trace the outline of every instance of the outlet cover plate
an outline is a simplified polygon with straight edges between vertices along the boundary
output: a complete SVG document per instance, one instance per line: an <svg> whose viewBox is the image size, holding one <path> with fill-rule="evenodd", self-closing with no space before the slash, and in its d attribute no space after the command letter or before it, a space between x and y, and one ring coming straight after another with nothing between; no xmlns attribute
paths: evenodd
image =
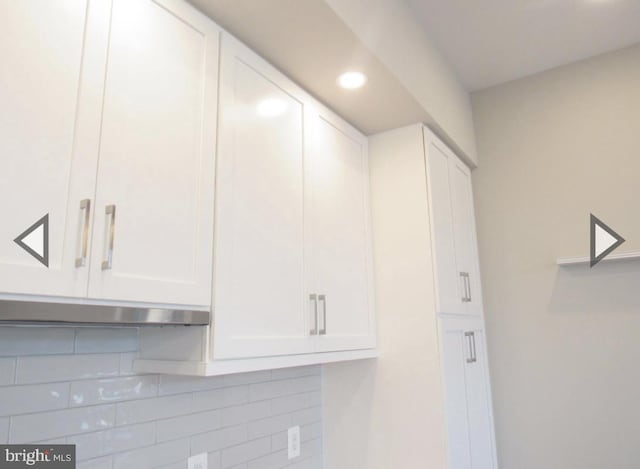
<svg viewBox="0 0 640 469"><path fill-rule="evenodd" d="M195 455L188 458L188 469L207 469L207 453L200 453L202 454Z"/></svg>
<svg viewBox="0 0 640 469"><path fill-rule="evenodd" d="M288 429L288 459L292 459L300 456L301 449L300 432L300 426L296 426Z"/></svg>

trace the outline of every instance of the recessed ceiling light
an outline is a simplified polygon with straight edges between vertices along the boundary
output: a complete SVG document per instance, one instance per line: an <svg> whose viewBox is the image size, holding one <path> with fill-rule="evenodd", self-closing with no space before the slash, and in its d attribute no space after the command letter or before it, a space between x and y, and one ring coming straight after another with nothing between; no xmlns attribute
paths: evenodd
<svg viewBox="0 0 640 469"><path fill-rule="evenodd" d="M342 88L349 89L356 89L362 87L367 81L367 77L363 73L354 71L350 71L342 74L338 77L338 83Z"/></svg>

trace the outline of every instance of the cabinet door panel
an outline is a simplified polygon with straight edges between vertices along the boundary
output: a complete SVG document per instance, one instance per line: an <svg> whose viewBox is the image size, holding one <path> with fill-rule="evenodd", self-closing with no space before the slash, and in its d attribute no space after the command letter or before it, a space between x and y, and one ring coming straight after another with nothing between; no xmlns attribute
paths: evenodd
<svg viewBox="0 0 640 469"><path fill-rule="evenodd" d="M449 469L471 469L471 459L469 435L465 373L465 363L468 352L465 348L464 334L463 330L455 327L448 327L445 323L441 328L442 346L442 357L446 397L447 421L449 453Z"/></svg>
<svg viewBox="0 0 640 469"><path fill-rule="evenodd" d="M318 343L321 351L367 348L375 345L374 337L372 305L370 299L371 279L369 275L370 260L368 194L367 138L328 117L319 115L314 126L313 187L312 221L313 231L312 242L315 292L327 299L320 302L319 337Z"/></svg>
<svg viewBox="0 0 640 469"><path fill-rule="evenodd" d="M87 267L74 265L80 253L84 215L80 208L81 200L94 198L100 107L102 96L110 1L69 0L61 4L44 0L1 2L0 7L0 100L2 110L0 117L0 212L4 215L0 227L0 287L4 293L36 294L85 297L88 276ZM14 243L14 239L45 214L49 214L49 265L48 269Z"/></svg>
<svg viewBox="0 0 640 469"><path fill-rule="evenodd" d="M438 319L440 326L442 362L446 394L447 422L449 442L450 469L495 469L496 463L491 397L483 320L474 318L445 317Z"/></svg>
<svg viewBox="0 0 640 469"><path fill-rule="evenodd" d="M449 169L451 189L454 233L456 252L456 259L458 274L462 272L468 274L466 289L466 293L468 300L464 306L467 313L474 314L481 314L482 306L479 273L477 257L473 199L470 169L456 157L452 154L449 158Z"/></svg>
<svg viewBox="0 0 640 469"><path fill-rule="evenodd" d="M457 255L455 239L454 220L452 210L452 203L451 184L449 170L449 154L425 134L425 144L427 163L427 175L429 194L430 217L435 275L436 307L438 313L465 313L466 306L462 300L464 293L464 282L457 269Z"/></svg>
<svg viewBox="0 0 640 469"><path fill-rule="evenodd" d="M466 365L465 370L465 377L467 389L466 393L469 428L469 435L472 469L495 469L494 443L493 438L494 434L491 407L491 400L485 339L483 330L477 328L472 330L475 361Z"/></svg>
<svg viewBox="0 0 640 469"><path fill-rule="evenodd" d="M105 93L96 203L96 224L89 294L94 298L205 306L210 305L212 252L217 73L219 31L213 23L183 1L114 0ZM112 240L113 245L111 266L104 266ZM108 206L115 206L115 214L106 212Z"/></svg>
<svg viewBox="0 0 640 469"><path fill-rule="evenodd" d="M305 245L304 192L305 146L303 131L305 109L302 98L290 82L252 52L228 36L224 36L222 53L221 94L221 130L217 180L214 313L214 357L219 358L273 355L310 352L311 348L306 319L311 306L305 286Z"/></svg>

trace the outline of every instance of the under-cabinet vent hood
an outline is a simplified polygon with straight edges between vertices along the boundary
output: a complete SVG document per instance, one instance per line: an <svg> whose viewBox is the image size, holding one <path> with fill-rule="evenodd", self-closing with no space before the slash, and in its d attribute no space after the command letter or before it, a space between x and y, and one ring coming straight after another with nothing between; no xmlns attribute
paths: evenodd
<svg viewBox="0 0 640 469"><path fill-rule="evenodd" d="M137 307L105 305L75 304L46 303L42 302L5 300L0 300L0 323L12 323L16 324L33 323L107 324L114 325L208 325L210 321L210 312L203 310L186 310L167 308L157 308L142 306Z"/></svg>

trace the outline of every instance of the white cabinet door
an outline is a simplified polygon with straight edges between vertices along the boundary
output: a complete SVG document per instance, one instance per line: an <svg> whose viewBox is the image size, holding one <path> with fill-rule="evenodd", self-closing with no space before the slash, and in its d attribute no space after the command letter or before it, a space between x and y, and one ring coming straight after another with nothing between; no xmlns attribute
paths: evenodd
<svg viewBox="0 0 640 469"><path fill-rule="evenodd" d="M230 358L304 353L312 351L313 342L309 338L308 319L312 307L306 282L308 264L305 249L305 177L307 150L303 130L305 126L305 96L285 77L251 51L229 36L223 35L221 65L220 140L217 177L214 288L214 358Z"/></svg>
<svg viewBox="0 0 640 469"><path fill-rule="evenodd" d="M458 159L456 155L433 134L425 128L424 132L429 200L436 289L436 309L438 313L480 315L482 311L482 301L481 297L477 253L473 201L470 172L467 166Z"/></svg>
<svg viewBox="0 0 640 469"><path fill-rule="evenodd" d="M316 115L314 130L312 202L312 250L313 254L314 291L318 296L318 351L331 351L375 347L375 339L372 290L368 172L367 138L327 112Z"/></svg>
<svg viewBox="0 0 640 469"><path fill-rule="evenodd" d="M484 331L481 325L475 325L465 331L465 337L470 343L472 350L471 361L466 363L465 372L467 406L471 460L473 469L492 469L496 467L495 458L494 429L493 425L491 397L486 346Z"/></svg>
<svg viewBox="0 0 640 469"><path fill-rule="evenodd" d="M464 330L443 325L441 329L442 355L443 372L446 391L446 408L449 457L449 469L471 469L471 457L468 424L466 387L465 376L465 361L469 353L465 349Z"/></svg>
<svg viewBox="0 0 640 469"><path fill-rule="evenodd" d="M486 347L482 321L473 319L440 318L441 344L442 361L446 395L447 420L450 469L496 469L496 462L492 410Z"/></svg>
<svg viewBox="0 0 640 469"><path fill-rule="evenodd" d="M94 194L100 115L107 41L110 1L69 0L62 3L45 0L1 1L0 8L0 210L3 217L0 226L0 290L5 293L35 294L85 297L88 277L86 259L76 267L76 259L82 257L83 247L88 248L90 228L90 218ZM49 264L47 268L12 241L47 213L49 217Z"/></svg>
<svg viewBox="0 0 640 469"><path fill-rule="evenodd" d="M471 173L468 167L454 155L449 156L449 176L451 191L451 202L453 217L454 235L456 250L456 262L459 279L467 283L462 285L465 297L465 312L478 315L482 313L482 302L476 237L475 221L472 188Z"/></svg>
<svg viewBox="0 0 640 469"><path fill-rule="evenodd" d="M464 294L464 287L463 280L458 271L456 262L456 250L453 219L451 187L449 177L449 157L444 146L425 131L425 142L427 177L431 227L432 251L435 273L436 310L440 313L459 313L464 312L466 306L463 302Z"/></svg>
<svg viewBox="0 0 640 469"><path fill-rule="evenodd" d="M101 136L95 215L95 223L89 292L91 298L203 306L210 305L212 256L217 85L219 30L212 22L181 0L113 0Z"/></svg>

